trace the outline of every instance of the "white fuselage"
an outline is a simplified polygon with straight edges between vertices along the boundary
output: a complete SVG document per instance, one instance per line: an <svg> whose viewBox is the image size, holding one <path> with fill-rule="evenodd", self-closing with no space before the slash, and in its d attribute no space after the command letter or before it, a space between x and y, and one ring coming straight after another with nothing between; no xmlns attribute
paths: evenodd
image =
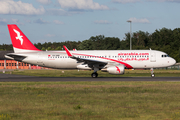
<svg viewBox="0 0 180 120"><path fill-rule="evenodd" d="M107 65L115 64L118 65L123 64L126 68L130 69L135 68L153 68L166 67L174 65L176 62L173 58L169 57L166 53L160 51L152 50L92 50L84 51L78 50L80 51L70 51L74 56L85 59L102 61L107 63ZM24 62L41 66L60 69L76 69L78 65L83 64L83 62L77 62L77 60L69 57L68 56L65 51L40 51L36 52L16 53L14 54L16 54L24 56L28 56L26 58L21 61Z"/></svg>

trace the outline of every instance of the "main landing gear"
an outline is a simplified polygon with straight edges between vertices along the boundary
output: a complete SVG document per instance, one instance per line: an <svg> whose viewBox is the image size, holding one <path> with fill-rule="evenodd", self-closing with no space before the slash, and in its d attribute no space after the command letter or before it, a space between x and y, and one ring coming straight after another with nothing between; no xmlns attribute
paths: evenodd
<svg viewBox="0 0 180 120"><path fill-rule="evenodd" d="M156 76L155 75L152 67L151 70L151 76L152 78Z"/></svg>
<svg viewBox="0 0 180 120"><path fill-rule="evenodd" d="M98 73L96 72L94 72L91 74L92 78L97 78L98 77Z"/></svg>
<svg viewBox="0 0 180 120"><path fill-rule="evenodd" d="M94 65L94 72L91 74L92 78L97 78L98 77L98 73L97 72L99 69L99 65Z"/></svg>

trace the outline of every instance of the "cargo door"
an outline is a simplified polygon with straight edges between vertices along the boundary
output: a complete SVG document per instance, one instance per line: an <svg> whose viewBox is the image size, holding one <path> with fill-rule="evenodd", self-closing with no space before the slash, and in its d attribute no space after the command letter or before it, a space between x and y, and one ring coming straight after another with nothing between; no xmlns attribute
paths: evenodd
<svg viewBox="0 0 180 120"><path fill-rule="evenodd" d="M43 59L44 61L43 53L37 53L38 57L37 62L38 65L43 66L44 66Z"/></svg>

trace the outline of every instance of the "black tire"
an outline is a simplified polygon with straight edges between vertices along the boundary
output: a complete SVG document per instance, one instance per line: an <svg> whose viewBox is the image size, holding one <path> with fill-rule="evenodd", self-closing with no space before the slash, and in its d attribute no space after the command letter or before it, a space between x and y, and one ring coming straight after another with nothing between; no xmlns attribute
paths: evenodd
<svg viewBox="0 0 180 120"><path fill-rule="evenodd" d="M98 76L98 74L97 73L93 73L91 74L92 78L97 78Z"/></svg>
<svg viewBox="0 0 180 120"><path fill-rule="evenodd" d="M155 76L155 74L151 74L151 77L154 78Z"/></svg>

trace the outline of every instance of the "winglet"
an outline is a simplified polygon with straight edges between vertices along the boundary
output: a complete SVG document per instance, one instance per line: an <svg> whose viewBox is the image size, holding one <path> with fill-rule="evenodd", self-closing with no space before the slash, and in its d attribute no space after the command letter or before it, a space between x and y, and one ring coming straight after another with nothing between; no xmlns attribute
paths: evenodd
<svg viewBox="0 0 180 120"><path fill-rule="evenodd" d="M63 46L66 52L69 57L72 57L72 55L69 51L67 47L64 45Z"/></svg>

